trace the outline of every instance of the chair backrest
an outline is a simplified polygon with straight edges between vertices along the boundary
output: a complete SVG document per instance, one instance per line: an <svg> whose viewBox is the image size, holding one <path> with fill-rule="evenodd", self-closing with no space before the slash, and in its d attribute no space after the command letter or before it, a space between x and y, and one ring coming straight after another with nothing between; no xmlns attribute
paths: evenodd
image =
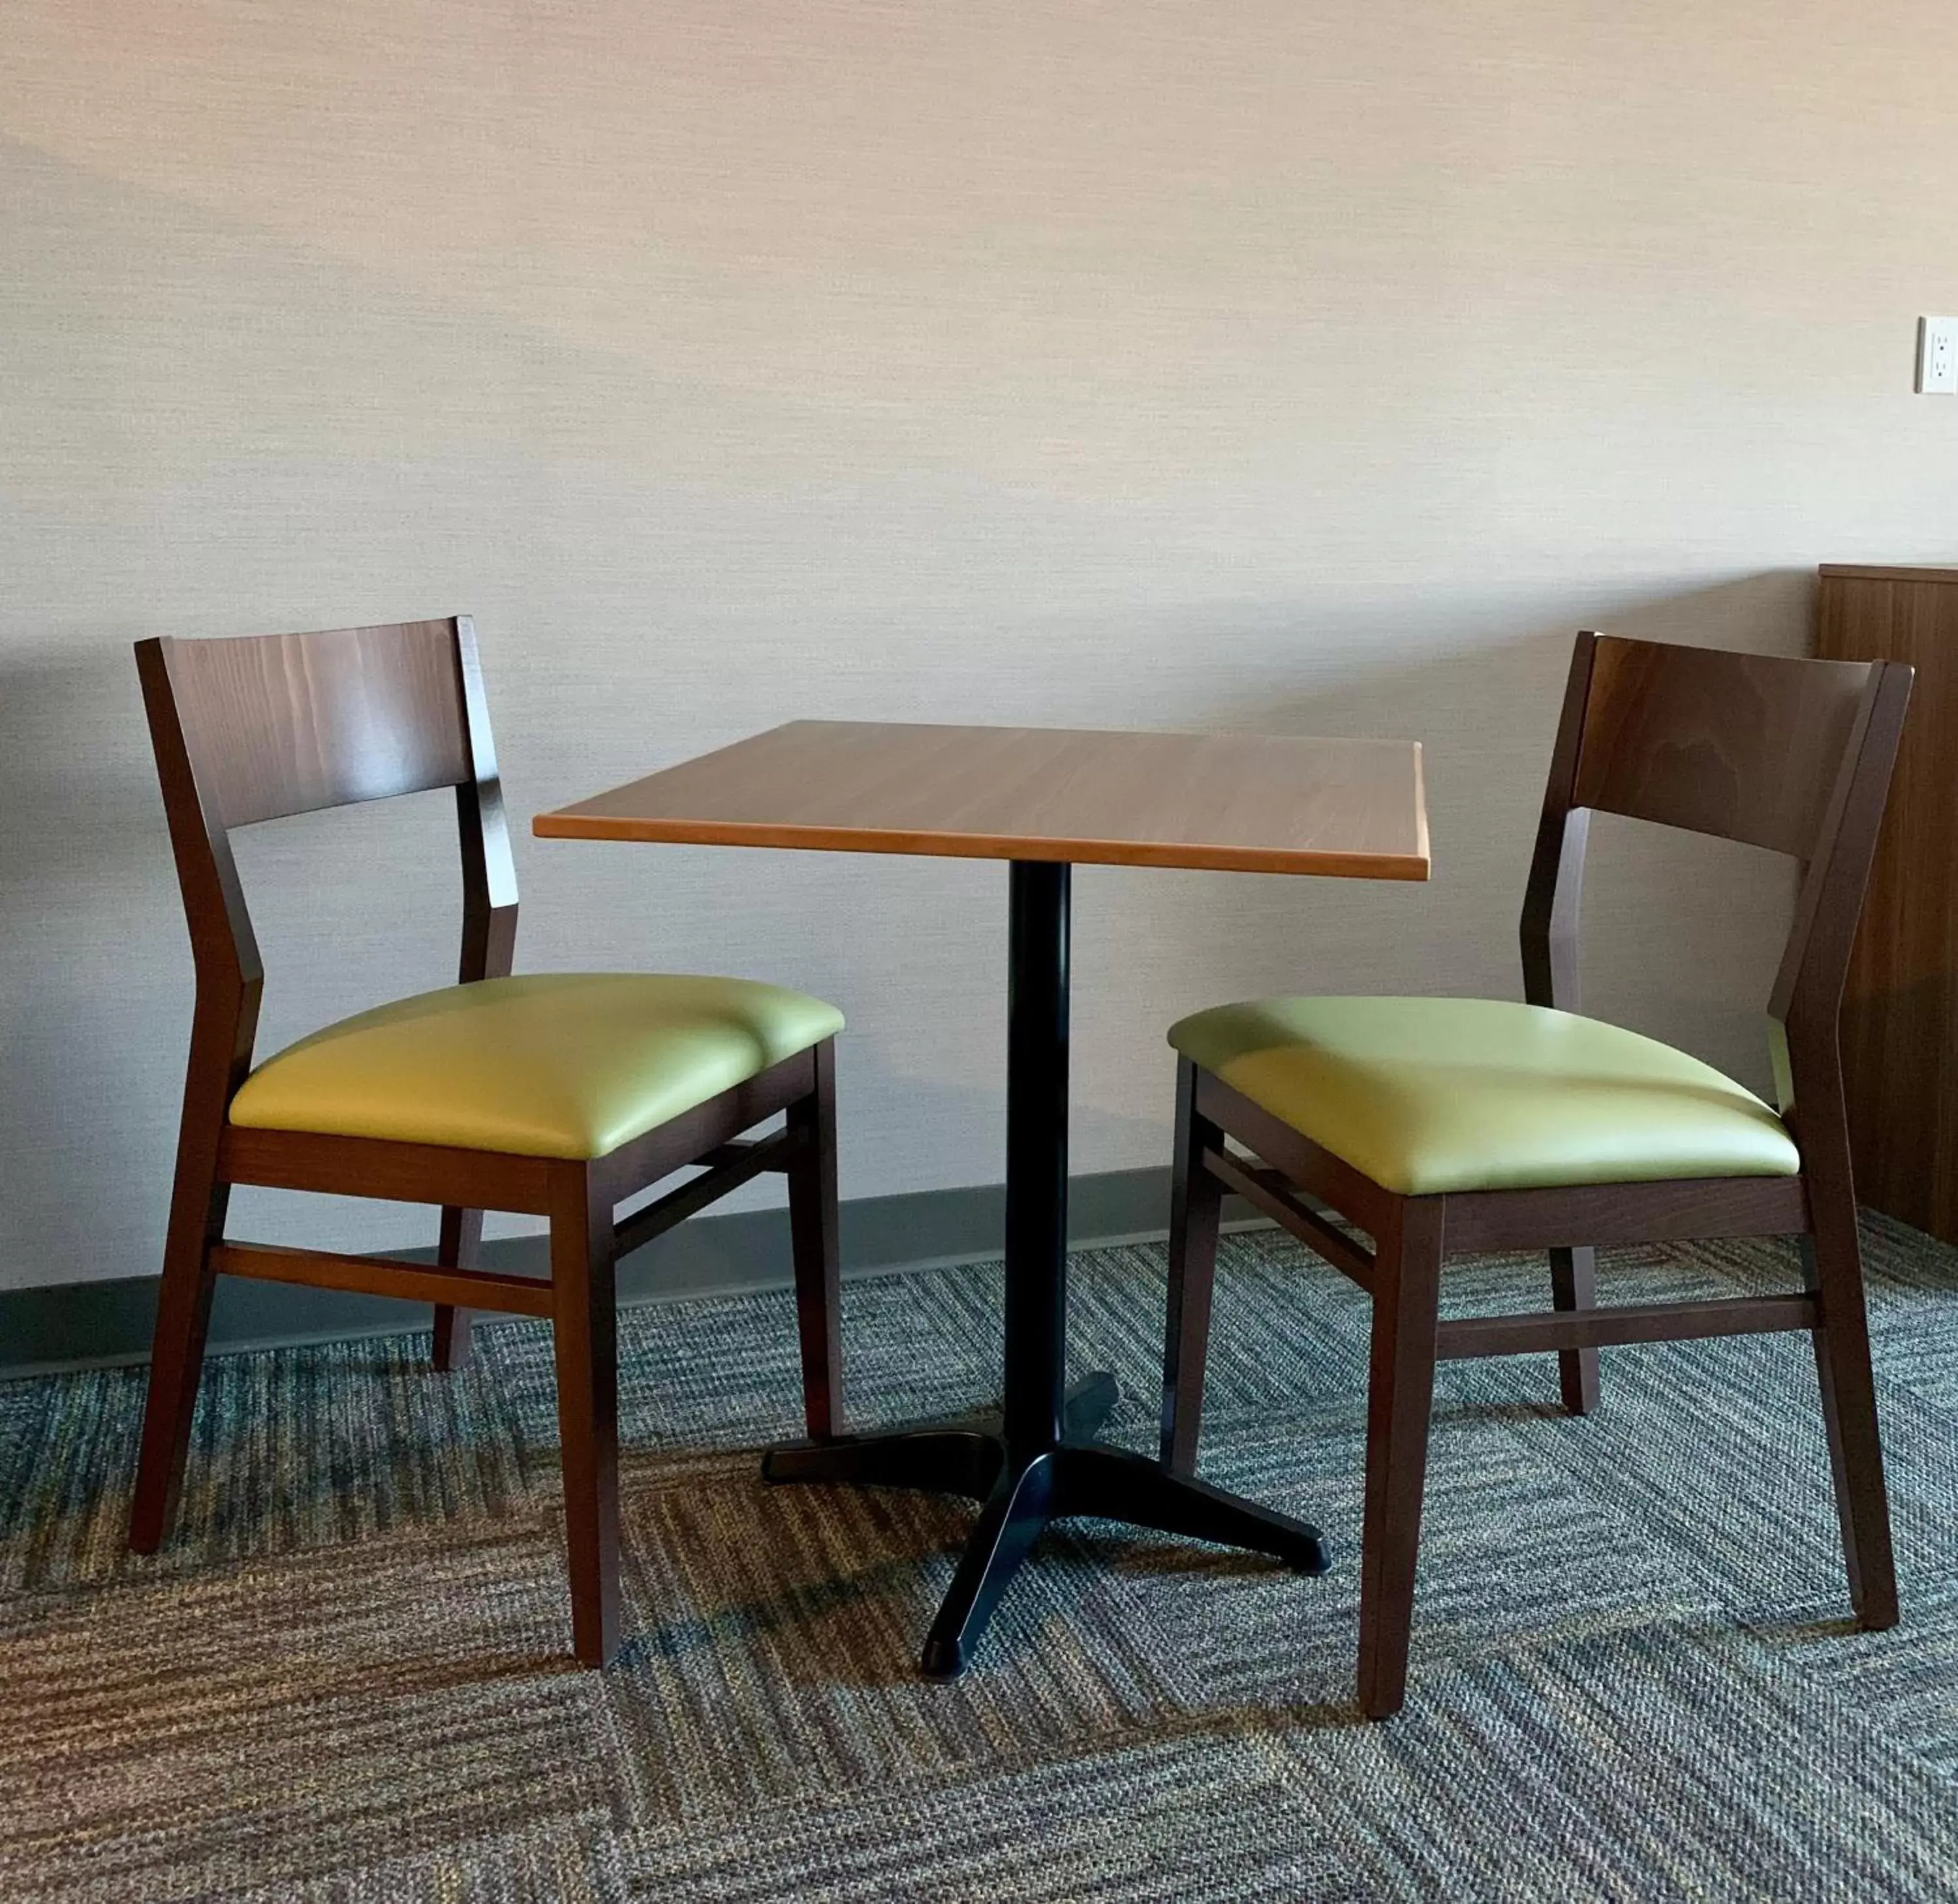
<svg viewBox="0 0 1958 1904"><path fill-rule="evenodd" d="M1760 846L1804 860L1813 859L1874 671L1871 664L1792 659L1595 637L1573 797L1573 804Z"/></svg>
<svg viewBox="0 0 1958 1904"><path fill-rule="evenodd" d="M444 621L315 633L163 643L170 688L192 750L192 765L208 811L227 828L337 805L464 783L474 777L456 624Z"/></svg>
<svg viewBox="0 0 1958 1904"><path fill-rule="evenodd" d="M273 818L449 786L457 789L464 901L461 979L465 982L509 970L518 897L472 623L465 618L293 634L185 641L155 638L136 644L136 656L197 967L198 1004L192 1064L195 1078L201 1044L228 1044L232 1088L249 1061L263 971L228 838L232 830Z"/></svg>
<svg viewBox="0 0 1958 1904"><path fill-rule="evenodd" d="M1576 935L1589 811L1604 811L1769 849L1804 862L1794 925L1768 1009L1781 1030L1775 1051L1785 1112L1793 1103L1788 1043L1799 1045L1808 1071L1833 1070L1836 1015L1910 693L1912 669L1895 662L1850 663L1749 654L1608 637L1586 632L1576 640L1521 923L1526 996L1533 1002L1578 1009Z"/></svg>

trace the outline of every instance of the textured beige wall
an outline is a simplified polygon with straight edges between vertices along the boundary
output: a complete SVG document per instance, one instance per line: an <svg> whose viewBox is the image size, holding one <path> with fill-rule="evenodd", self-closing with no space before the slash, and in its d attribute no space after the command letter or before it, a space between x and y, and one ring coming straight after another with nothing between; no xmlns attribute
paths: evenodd
<svg viewBox="0 0 1958 1904"><path fill-rule="evenodd" d="M0 40L0 1283L142 1273L157 1259L189 979L127 644L143 633L218 634L474 612L517 817L795 713L1383 733L1427 743L1437 877L1426 889L1091 871L1078 878L1078 1167L1108 1169L1164 1156L1168 1019L1197 1003L1282 987L1514 990L1513 917L1569 631L1581 624L1769 648L1799 645L1817 558L1950 559L1958 408L1909 394L1915 315L1958 307L1948 182L1958 172L1958 12L1943 0L1607 6L1554 0L1240 0L1237 5L871 0L7 0ZM999 867L540 843L521 839L524 965L724 968L808 985L848 1010L846 1193L986 1181L1000 1175L1003 872ZM439 800L247 836L271 969L268 1039L448 975L455 884ZM1786 883L1748 854L1599 830L1594 1003L1760 1077L1757 1023ZM416 1234L383 1210L337 1219L350 1241ZM303 1232L255 1204L262 1233Z"/></svg>

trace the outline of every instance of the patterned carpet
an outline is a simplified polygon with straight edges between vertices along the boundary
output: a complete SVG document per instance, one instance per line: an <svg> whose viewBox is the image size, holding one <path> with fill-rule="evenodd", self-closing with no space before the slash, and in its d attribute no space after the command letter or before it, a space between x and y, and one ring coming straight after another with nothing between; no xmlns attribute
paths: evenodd
<svg viewBox="0 0 1958 1904"><path fill-rule="evenodd" d="M1081 1523L1050 1537L999 1615L980 1666L952 1687L920 1682L912 1662L967 1515L925 1497L762 1488L751 1449L793 1426L796 1392L790 1300L775 1295L635 1311L625 1319L628 1654L602 1677L569 1665L547 1339L529 1323L487 1329L467 1374L432 1377L420 1337L233 1356L211 1365L179 1533L151 1561L122 1551L141 1372L92 1373L0 1386L0 1894L11 1899L928 1900L1870 1900L1958 1896L1958 1254L1877 1219L1868 1238L1906 1621L1884 1637L1849 1630L1811 1363L1803 1339L1785 1336L1608 1351L1603 1415L1560 1416L1550 1358L1457 1364L1443 1371L1408 1709L1379 1727L1352 1708L1364 1300L1271 1232L1232 1240L1221 1276L1205 1472L1319 1521L1336 1544L1334 1571L1308 1580L1221 1551ZM952 1412L986 1394L998 1344L998 1273L982 1267L854 1284L846 1328L859 1419ZM1125 1387L1117 1437L1149 1444L1162 1288L1161 1251L1127 1247L1076 1258L1073 1327L1081 1366L1112 1366ZM1777 1246L1620 1251L1606 1264L1610 1300L1766 1286L1791 1273ZM1534 1306L1545 1276L1533 1263L1484 1260L1451 1269L1451 1308Z"/></svg>

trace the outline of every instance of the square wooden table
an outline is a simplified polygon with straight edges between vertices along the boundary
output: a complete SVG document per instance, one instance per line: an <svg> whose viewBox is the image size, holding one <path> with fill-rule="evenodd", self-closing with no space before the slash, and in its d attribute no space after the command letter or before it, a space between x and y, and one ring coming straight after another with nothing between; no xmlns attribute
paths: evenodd
<svg viewBox="0 0 1958 1904"><path fill-rule="evenodd" d="M1001 1592L1048 1520L1070 1514L1104 1517L1268 1553L1313 1573L1328 1564L1318 1530L1095 1438L1117 1393L1112 1374L1098 1374L1065 1390L1069 866L1078 862L1418 881L1429 873L1420 746L1401 742L801 721L772 730L535 819L537 836L991 859L1010 862L1004 1385L1001 1418L778 1446L764 1458L768 1479L903 1486L966 1494L984 1504L922 1656L927 1674L948 1678L962 1671Z"/></svg>

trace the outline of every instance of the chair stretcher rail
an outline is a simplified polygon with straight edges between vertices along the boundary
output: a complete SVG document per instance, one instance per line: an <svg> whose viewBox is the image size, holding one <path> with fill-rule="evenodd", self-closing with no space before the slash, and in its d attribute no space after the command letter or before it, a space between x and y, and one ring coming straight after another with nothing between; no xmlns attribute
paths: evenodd
<svg viewBox="0 0 1958 1904"><path fill-rule="evenodd" d="M1608 1306L1582 1311L1488 1317L1443 1321L1437 1334L1438 1358L1451 1359L1815 1328L1818 1309L1814 1295L1802 1293L1694 1302Z"/></svg>
<svg viewBox="0 0 1958 1904"><path fill-rule="evenodd" d="M547 1280L417 1263L382 1257L353 1255L267 1245L227 1242L212 1249L211 1267L217 1273L540 1317L553 1314L553 1289Z"/></svg>
<svg viewBox="0 0 1958 1904"><path fill-rule="evenodd" d="M1371 1254L1336 1227L1298 1201L1281 1172L1241 1160L1229 1152L1212 1148L1204 1153L1203 1165L1222 1183L1297 1237L1365 1291L1372 1292L1375 1260Z"/></svg>

